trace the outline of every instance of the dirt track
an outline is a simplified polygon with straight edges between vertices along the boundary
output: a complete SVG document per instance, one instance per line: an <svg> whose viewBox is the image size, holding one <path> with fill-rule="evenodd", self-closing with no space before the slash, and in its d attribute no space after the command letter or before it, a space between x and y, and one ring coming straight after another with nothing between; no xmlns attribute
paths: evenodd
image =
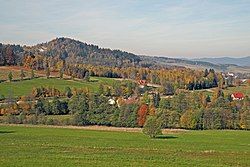
<svg viewBox="0 0 250 167"><path fill-rule="evenodd" d="M99 126L93 125L95 126L65 126L47 125L38 125L20 124L0 124L0 126L14 126L31 127L40 127L57 128L75 129L93 130L104 131L115 131L120 132L118 131L127 132L140 132L143 130L140 128L133 128L117 127ZM170 134L177 133L186 132L189 130L179 129L164 129L162 130L163 134Z"/></svg>

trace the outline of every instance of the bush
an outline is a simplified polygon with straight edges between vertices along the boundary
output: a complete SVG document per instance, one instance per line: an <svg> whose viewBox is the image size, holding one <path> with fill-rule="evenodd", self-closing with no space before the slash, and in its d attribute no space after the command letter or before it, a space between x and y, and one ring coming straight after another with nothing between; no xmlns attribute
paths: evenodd
<svg viewBox="0 0 250 167"><path fill-rule="evenodd" d="M35 125L38 124L38 117L35 115L31 115L26 117L27 124L31 124Z"/></svg>
<svg viewBox="0 0 250 167"><path fill-rule="evenodd" d="M72 120L70 118L66 118L65 120L64 118L61 122L62 125L71 125L72 124Z"/></svg>
<svg viewBox="0 0 250 167"><path fill-rule="evenodd" d="M6 118L6 121L4 122L11 124L19 124L19 120L16 116L12 114L8 114Z"/></svg>
<svg viewBox="0 0 250 167"><path fill-rule="evenodd" d="M38 116L38 118L37 123L40 124L46 124L47 120L47 117L46 119L45 115L42 114Z"/></svg>
<svg viewBox="0 0 250 167"><path fill-rule="evenodd" d="M157 120L156 116L148 116L144 126L143 129L143 133L151 137L151 138L155 138L157 135L161 135L162 133L161 129L161 125L160 121Z"/></svg>
<svg viewBox="0 0 250 167"><path fill-rule="evenodd" d="M76 115L75 113L72 121L72 124L75 125L80 126L89 124L87 123L89 122L85 119L83 114L76 113Z"/></svg>
<svg viewBox="0 0 250 167"><path fill-rule="evenodd" d="M4 95L0 94L0 100L4 100L5 99Z"/></svg>

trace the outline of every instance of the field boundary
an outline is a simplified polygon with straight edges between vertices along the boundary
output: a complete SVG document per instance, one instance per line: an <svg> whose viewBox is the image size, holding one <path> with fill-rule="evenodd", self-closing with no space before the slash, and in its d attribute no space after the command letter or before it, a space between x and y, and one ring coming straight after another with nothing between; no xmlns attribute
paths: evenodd
<svg viewBox="0 0 250 167"><path fill-rule="evenodd" d="M50 128L54 128L71 129L76 129L89 130L102 131L106 131L123 132L132 132L137 133L142 132L142 128L133 128L121 127L103 126L94 125L86 126L74 126L70 125L66 126L50 125L40 125L22 124L0 124L0 126L12 126L29 127L33 127ZM182 129L172 129L168 128L170 129L162 129L163 134L171 134L185 132L189 131L190 130Z"/></svg>

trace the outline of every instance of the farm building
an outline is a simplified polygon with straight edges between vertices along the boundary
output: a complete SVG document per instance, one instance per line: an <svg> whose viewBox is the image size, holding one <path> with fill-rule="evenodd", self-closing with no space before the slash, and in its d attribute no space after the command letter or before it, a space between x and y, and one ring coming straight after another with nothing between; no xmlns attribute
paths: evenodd
<svg viewBox="0 0 250 167"><path fill-rule="evenodd" d="M240 92L236 92L236 93L231 94L232 99L235 100L240 100L244 99L244 94Z"/></svg>
<svg viewBox="0 0 250 167"><path fill-rule="evenodd" d="M139 80L138 83L140 88L145 88L143 87L147 86L147 81L145 80Z"/></svg>

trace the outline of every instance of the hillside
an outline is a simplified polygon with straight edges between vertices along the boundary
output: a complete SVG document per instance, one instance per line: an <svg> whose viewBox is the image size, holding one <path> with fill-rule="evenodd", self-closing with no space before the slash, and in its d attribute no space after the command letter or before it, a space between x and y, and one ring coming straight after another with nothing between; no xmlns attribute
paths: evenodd
<svg viewBox="0 0 250 167"><path fill-rule="evenodd" d="M51 56L60 59L64 60L70 63L79 64L83 63L88 64L104 65L111 66L128 66L135 65L139 63L140 59L137 55L130 53L118 50L113 50L109 49L101 48L95 45L91 45L75 40L68 38L57 38L49 42L40 44L30 47L26 47L25 50L26 51L33 55L40 55L49 57Z"/></svg>
<svg viewBox="0 0 250 167"><path fill-rule="evenodd" d="M113 50L106 48L100 48L99 46L85 43L73 39L61 37L62 38L57 38L50 41L32 46L8 45L10 44L5 45L0 43L0 66L7 65L22 65L25 58L30 57L34 58L37 57L44 57L49 58L50 64L54 65L58 62L62 60L68 64L83 64L100 65L112 67L137 67L160 68L182 68L184 67L194 69L198 69L202 70L208 68L212 68L218 71L228 71L235 72L250 73L250 67L243 67L239 65L249 65L249 57L244 58L240 59L227 59L227 61L224 61L225 58L211 59L186 60L182 59L163 57L158 57L139 55L134 54L119 50ZM37 60L36 65L41 69L46 68L44 62ZM231 64L239 64L237 65L229 65Z"/></svg>
<svg viewBox="0 0 250 167"><path fill-rule="evenodd" d="M25 46L21 47L20 45L5 45L0 43L0 65L17 65L21 64L22 60L25 56L33 56L31 57L40 56L53 57L54 60L63 60L69 63L76 64L91 64L95 65L118 66L133 66L138 65L140 61L140 57L134 54L118 50L114 50L101 48L95 45L91 45L75 40L68 38L57 38L45 43L34 45L36 46Z"/></svg>
<svg viewBox="0 0 250 167"><path fill-rule="evenodd" d="M202 61L209 62L215 64L232 64L240 66L250 66L250 56L246 57L238 58L225 57L217 58L206 58L192 59L195 61Z"/></svg>
<svg viewBox="0 0 250 167"><path fill-rule="evenodd" d="M40 86L47 87L54 87L59 90L59 91L64 92L66 87L70 87L71 89L76 88L80 89L81 88L86 88L90 90L88 91L95 92L96 92L100 84L103 84L112 85L111 83L115 82L114 80L106 78L96 78L92 77L90 82L68 80L64 80L56 78L44 79L46 78L37 78L32 80L28 80L12 82L5 82L0 84L0 90L1 94L5 97L11 96L15 97L19 97L24 95L27 96L31 94L32 90L32 88L37 87L42 87Z"/></svg>
<svg viewBox="0 0 250 167"><path fill-rule="evenodd" d="M223 65L219 65L203 61L195 61L180 59L176 58L160 57L142 56L141 55L141 59L146 63L147 61L148 65L150 62L156 64L164 66L172 66L172 67L176 66L176 67L178 66L195 69L199 69L212 68L217 70L218 71L223 71L227 70L227 66Z"/></svg>

